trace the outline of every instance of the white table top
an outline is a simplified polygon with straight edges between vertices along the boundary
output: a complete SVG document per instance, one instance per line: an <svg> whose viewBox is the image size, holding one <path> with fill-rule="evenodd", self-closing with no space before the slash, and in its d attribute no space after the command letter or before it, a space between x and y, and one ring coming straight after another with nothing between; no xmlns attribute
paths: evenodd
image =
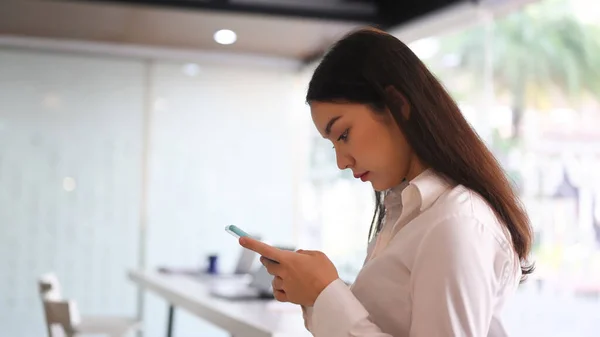
<svg viewBox="0 0 600 337"><path fill-rule="evenodd" d="M255 337L304 337L311 336L304 326L301 310L299 306L287 303L282 303L272 300L247 300L233 301L217 298L210 295L208 282L204 282L200 279L184 275L163 274L158 272L136 271L129 271L129 278L135 283L144 288L157 294L176 307L181 308L229 332L234 336Z"/></svg>

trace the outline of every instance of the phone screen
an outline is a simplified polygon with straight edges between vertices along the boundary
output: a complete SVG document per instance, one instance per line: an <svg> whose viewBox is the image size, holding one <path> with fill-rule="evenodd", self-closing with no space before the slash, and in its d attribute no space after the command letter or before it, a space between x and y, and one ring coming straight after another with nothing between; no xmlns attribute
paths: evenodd
<svg viewBox="0 0 600 337"><path fill-rule="evenodd" d="M236 226L234 225L229 225L225 227L225 230L232 235L237 238L243 237L250 236L250 235Z"/></svg>
<svg viewBox="0 0 600 337"><path fill-rule="evenodd" d="M250 235L236 226L234 225L229 225L225 227L225 230L232 235L237 238L244 237L251 237ZM274 263L280 263L278 262L273 260L265 257L268 260Z"/></svg>

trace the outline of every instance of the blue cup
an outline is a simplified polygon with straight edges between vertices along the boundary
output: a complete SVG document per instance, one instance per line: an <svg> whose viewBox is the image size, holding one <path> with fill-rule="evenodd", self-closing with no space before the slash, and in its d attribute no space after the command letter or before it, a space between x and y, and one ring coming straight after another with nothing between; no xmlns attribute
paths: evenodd
<svg viewBox="0 0 600 337"><path fill-rule="evenodd" d="M210 274L217 274L218 272L218 256L216 255L211 255L209 256L208 257L208 266L207 273Z"/></svg>

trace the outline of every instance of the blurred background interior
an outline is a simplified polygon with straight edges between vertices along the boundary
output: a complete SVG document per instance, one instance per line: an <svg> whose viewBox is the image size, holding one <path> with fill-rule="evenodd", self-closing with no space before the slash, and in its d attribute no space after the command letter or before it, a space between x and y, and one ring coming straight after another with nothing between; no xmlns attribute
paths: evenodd
<svg viewBox="0 0 600 337"><path fill-rule="evenodd" d="M61 280L63 296L75 300L81 313L143 318L143 337L164 336L169 314L165 299L155 293L140 291L130 276L134 270L154 271L162 267L229 272L234 269L241 251L236 241L222 229L232 223L277 245L324 250L335 262L342 276L351 283L363 262L373 205L370 187L337 170L332 148L315 132L304 97L310 75L328 45L356 27L375 24L406 42L433 71L461 105L463 112L505 167L529 212L536 235L533 256L538 268L504 311L511 336L600 337L600 7L595 0L421 0L417 1L317 0L162 0L66 1L0 0L0 336L37 337L47 333L37 281L50 271ZM182 309L171 323L175 337L229 336L227 329Z"/></svg>

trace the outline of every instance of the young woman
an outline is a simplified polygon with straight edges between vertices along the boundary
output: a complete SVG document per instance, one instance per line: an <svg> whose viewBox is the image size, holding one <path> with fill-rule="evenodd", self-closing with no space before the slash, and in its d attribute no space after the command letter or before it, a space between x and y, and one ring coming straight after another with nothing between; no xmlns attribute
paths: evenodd
<svg viewBox="0 0 600 337"><path fill-rule="evenodd" d="M352 286L344 285L331 261L320 251L282 251L249 238L240 239L240 244L261 254L261 261L274 276L273 287L277 300L302 304L307 328L317 337L365 337L506 336L499 314L506 300L514 294L519 281L533 269L527 262L532 236L528 218L497 161L464 118L456 104L442 86L408 47L391 35L371 28L349 34L332 47L314 72L307 95L314 124L323 137L333 143L339 168L352 170L356 178L373 185L376 203L366 261Z"/></svg>

